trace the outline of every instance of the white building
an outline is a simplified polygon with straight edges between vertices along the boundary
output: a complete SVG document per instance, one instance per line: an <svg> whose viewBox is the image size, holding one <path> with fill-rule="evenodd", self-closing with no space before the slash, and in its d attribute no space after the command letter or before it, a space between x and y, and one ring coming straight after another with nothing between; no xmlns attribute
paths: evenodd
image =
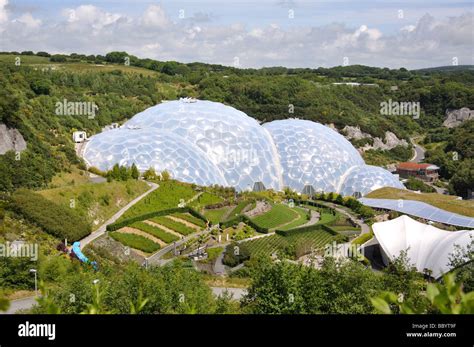
<svg viewBox="0 0 474 347"><path fill-rule="evenodd" d="M382 259L386 266L391 261L400 256L401 251L407 251L407 256L410 262L419 272L424 273L426 269L431 271L431 276L436 279L440 277L451 270L449 263L449 259L455 248L455 244L464 248L469 244L474 236L474 231L470 230L465 230L452 232L444 230L425 224L419 222L405 215L389 221L376 223L373 226L375 238L371 244L378 243L382 254Z"/></svg>
<svg viewBox="0 0 474 347"><path fill-rule="evenodd" d="M81 143L87 140L87 136L85 131L77 131L73 132L73 141L76 143Z"/></svg>

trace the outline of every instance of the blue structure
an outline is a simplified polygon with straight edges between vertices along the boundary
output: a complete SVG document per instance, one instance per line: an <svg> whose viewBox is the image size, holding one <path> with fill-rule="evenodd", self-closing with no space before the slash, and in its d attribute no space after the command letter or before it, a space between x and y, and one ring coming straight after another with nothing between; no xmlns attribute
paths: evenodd
<svg viewBox="0 0 474 347"><path fill-rule="evenodd" d="M368 198L362 198L358 200L363 204L370 207L383 209L392 210L428 220L445 224L468 228L474 228L474 218L461 215L443 210L423 202L411 200L378 199Z"/></svg>
<svg viewBox="0 0 474 347"><path fill-rule="evenodd" d="M82 252L80 248L80 243L81 242L77 241L75 242L74 242L72 247L72 251L77 258L83 263L92 265L95 270L99 269L98 268L97 263L94 261L91 262Z"/></svg>

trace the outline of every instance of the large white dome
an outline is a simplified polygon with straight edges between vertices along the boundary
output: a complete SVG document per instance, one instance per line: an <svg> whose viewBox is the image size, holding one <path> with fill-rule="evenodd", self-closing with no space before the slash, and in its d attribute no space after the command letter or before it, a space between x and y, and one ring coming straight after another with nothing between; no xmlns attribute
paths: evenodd
<svg viewBox="0 0 474 347"><path fill-rule="evenodd" d="M342 175L353 166L364 165L364 162L357 150L341 135L328 127L312 121L295 119L273 121L263 125L270 133L277 147L281 162L284 185L301 192L306 185L312 186L317 191L336 192L339 181Z"/></svg>
<svg viewBox="0 0 474 347"><path fill-rule="evenodd" d="M187 140L173 134L153 129L134 129L120 128L101 133L92 137L84 149L84 157L88 163L104 171L110 170L116 164L130 167L134 162L141 172L153 167L157 172L168 171L174 179L201 185L210 185L214 184L227 185L225 180L220 171L199 149Z"/></svg>
<svg viewBox="0 0 474 347"><path fill-rule="evenodd" d="M311 186L315 191L338 192L348 195L358 192L364 194L380 186L387 185L402 188L397 178L382 168L367 167L358 152L342 135L329 128L311 121L292 119L275 121L261 125L254 119L231 107L215 102L185 99L157 104L136 115L120 128L93 136L84 151L84 159L91 165L107 171L115 164L128 165L136 164L142 172L152 166L158 171L168 170L175 179L203 185L216 184L235 187L239 191L252 189L256 183L262 183L268 189L280 190L287 186L297 191L303 191L306 186Z"/></svg>

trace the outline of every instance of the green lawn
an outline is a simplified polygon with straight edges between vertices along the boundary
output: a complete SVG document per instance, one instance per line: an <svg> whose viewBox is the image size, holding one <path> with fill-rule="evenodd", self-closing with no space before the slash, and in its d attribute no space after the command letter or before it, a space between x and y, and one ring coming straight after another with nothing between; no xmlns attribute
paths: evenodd
<svg viewBox="0 0 474 347"><path fill-rule="evenodd" d="M190 203L191 208L192 207L197 206L205 207L205 206L217 204L222 202L223 200L222 198L216 195L206 192L202 193L197 199Z"/></svg>
<svg viewBox="0 0 474 347"><path fill-rule="evenodd" d="M308 211L304 209L299 207L295 207L293 210L297 212L299 216L299 218L292 222L282 227L280 230L290 230L298 227L308 222L309 221L308 216Z"/></svg>
<svg viewBox="0 0 474 347"><path fill-rule="evenodd" d="M189 227L182 223L173 220L164 216L160 216L162 217L156 217L149 219L153 222L157 223L166 227L180 234L185 235L185 236L193 233L197 231L196 230Z"/></svg>
<svg viewBox="0 0 474 347"><path fill-rule="evenodd" d="M205 210L203 214L205 214L203 215L214 224L221 222L223 217L229 209L229 207L224 207L222 208L221 208Z"/></svg>
<svg viewBox="0 0 474 347"><path fill-rule="evenodd" d="M298 212L284 204L274 204L271 210L267 212L252 219L256 224L264 228L272 229L289 222L300 216Z"/></svg>
<svg viewBox="0 0 474 347"><path fill-rule="evenodd" d="M108 234L112 237L112 238L126 246L148 253L152 253L160 249L160 246L156 243L142 236L133 234L128 234L117 232L112 232Z"/></svg>
<svg viewBox="0 0 474 347"><path fill-rule="evenodd" d="M262 255L270 255L277 251L283 252L287 246L299 244L303 244L309 248L313 247L315 250L324 248L325 245L332 242L334 236L323 230L313 230L315 231L299 232L289 236L282 236L277 234L249 241L242 243L249 249L251 256Z"/></svg>
<svg viewBox="0 0 474 347"><path fill-rule="evenodd" d="M171 215L178 218L179 218L193 224L202 228L204 228L206 227L206 223L201 219L194 216L188 213L175 213Z"/></svg>
<svg viewBox="0 0 474 347"><path fill-rule="evenodd" d="M133 217L149 213L173 208L177 208L181 201L186 201L188 200L197 194L190 185L174 181L159 182L160 187L150 194L145 198L136 204L126 212L122 216L119 221Z"/></svg>
<svg viewBox="0 0 474 347"><path fill-rule="evenodd" d="M132 224L131 223L130 227L138 229L158 238L159 239L166 243L171 243L180 239L175 235L169 233L159 228L143 222L136 222Z"/></svg>

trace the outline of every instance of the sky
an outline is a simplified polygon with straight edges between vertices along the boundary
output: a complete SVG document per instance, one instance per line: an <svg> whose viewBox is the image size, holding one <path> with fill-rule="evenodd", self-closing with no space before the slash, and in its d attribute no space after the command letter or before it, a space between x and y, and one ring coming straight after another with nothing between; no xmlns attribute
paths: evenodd
<svg viewBox="0 0 474 347"><path fill-rule="evenodd" d="M105 0L101 1L61 0L0 0L0 51L46 51L52 53L104 54L111 51L124 51L142 58L150 58L164 61L199 62L220 64L245 68L271 66L300 67L327 67L358 64L381 67L413 69L457 64L462 65L474 65L474 0L448 1L433 0L373 1L340 0L326 1L258 0L203 1L191 0L141 1Z"/></svg>

